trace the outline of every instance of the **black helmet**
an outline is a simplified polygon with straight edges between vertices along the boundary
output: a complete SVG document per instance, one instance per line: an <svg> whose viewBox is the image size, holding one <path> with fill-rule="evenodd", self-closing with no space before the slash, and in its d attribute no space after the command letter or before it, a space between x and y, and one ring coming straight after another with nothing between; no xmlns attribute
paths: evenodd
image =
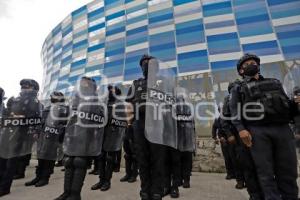
<svg viewBox="0 0 300 200"><path fill-rule="evenodd" d="M149 60L155 57L150 56L146 54L145 55L144 54L140 60L139 64L140 64L141 67L144 60Z"/></svg>
<svg viewBox="0 0 300 200"><path fill-rule="evenodd" d="M23 79L20 81L20 85L21 87L25 85L28 85L34 89L34 90L39 91L39 85L35 80L31 79Z"/></svg>
<svg viewBox="0 0 300 200"><path fill-rule="evenodd" d="M97 85L95 80L92 78L90 77L84 76L81 78L81 82L83 80L87 80L89 82L90 86L92 86L95 91L97 89Z"/></svg>
<svg viewBox="0 0 300 200"><path fill-rule="evenodd" d="M59 102L64 102L65 98L64 100L64 94L63 93L58 91L55 91L51 93L50 96L51 99L55 99Z"/></svg>
<svg viewBox="0 0 300 200"><path fill-rule="evenodd" d="M237 72L238 70L238 73L241 68L244 62L251 59L255 60L258 65L260 65L260 58L257 56L253 54L247 53L245 54L241 57L237 63Z"/></svg>

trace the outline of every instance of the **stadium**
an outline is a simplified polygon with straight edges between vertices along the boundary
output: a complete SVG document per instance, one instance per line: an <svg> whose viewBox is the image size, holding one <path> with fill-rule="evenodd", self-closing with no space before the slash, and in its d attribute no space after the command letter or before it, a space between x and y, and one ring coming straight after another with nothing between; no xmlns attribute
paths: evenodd
<svg viewBox="0 0 300 200"><path fill-rule="evenodd" d="M262 73L267 77L274 77L284 82L292 69L300 67L300 1L296 0L155 0L96 0L72 12L51 31L44 42L41 53L44 70L43 78L42 95L45 100L53 90L59 90L65 94L70 95L78 78L84 75L92 77L100 83L103 77L111 84L119 85L125 93L132 80L140 78L142 74L139 65L139 60L143 54L149 54L156 57L165 63L176 72L181 85L189 89L190 97L194 103L205 101L216 103L221 102L227 92L228 83L238 78L236 71L236 61L245 53L254 53L261 57L262 65ZM197 121L197 129L201 136L210 134L210 121ZM204 114L213 108L203 107L200 111Z"/></svg>

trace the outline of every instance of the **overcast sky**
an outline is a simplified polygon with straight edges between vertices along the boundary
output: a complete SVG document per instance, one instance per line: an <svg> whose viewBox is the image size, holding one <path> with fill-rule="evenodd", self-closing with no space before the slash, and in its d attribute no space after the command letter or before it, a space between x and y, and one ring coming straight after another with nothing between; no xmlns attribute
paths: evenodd
<svg viewBox="0 0 300 200"><path fill-rule="evenodd" d="M40 56L42 45L45 39L52 29L70 13L74 10L92 1L90 0L0 0L0 72L0 85L6 92L7 97L18 94L20 89L19 85L19 81L24 78L31 78L36 80L41 84L42 81L43 69Z"/></svg>

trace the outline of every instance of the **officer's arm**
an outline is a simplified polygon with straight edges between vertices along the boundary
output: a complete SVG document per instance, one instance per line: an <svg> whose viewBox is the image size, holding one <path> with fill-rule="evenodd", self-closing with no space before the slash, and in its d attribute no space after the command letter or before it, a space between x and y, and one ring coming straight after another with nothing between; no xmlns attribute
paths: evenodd
<svg viewBox="0 0 300 200"><path fill-rule="evenodd" d="M243 130L246 130L241 118L241 116L239 116L243 113L239 113L241 109L238 108L241 107L241 97L239 91L240 93L240 87L239 85L235 85L232 89L231 92L231 98L229 104L230 105L231 117L233 117L232 122L232 123L236 128L238 131L239 132Z"/></svg>

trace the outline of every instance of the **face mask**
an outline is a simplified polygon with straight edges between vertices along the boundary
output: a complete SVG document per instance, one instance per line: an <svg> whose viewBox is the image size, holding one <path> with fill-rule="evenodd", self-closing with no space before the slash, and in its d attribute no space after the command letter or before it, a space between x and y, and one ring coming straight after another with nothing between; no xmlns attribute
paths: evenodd
<svg viewBox="0 0 300 200"><path fill-rule="evenodd" d="M250 64L252 65L248 65L245 69L244 67L244 75L247 76L252 77L259 73L259 66L254 64Z"/></svg>

